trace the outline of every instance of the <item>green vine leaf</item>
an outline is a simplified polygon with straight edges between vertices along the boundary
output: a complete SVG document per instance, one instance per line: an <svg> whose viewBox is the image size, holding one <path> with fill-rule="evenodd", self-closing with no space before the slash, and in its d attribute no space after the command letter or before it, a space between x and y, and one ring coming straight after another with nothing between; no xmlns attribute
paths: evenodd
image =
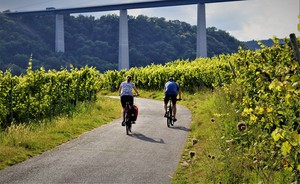
<svg viewBox="0 0 300 184"><path fill-rule="evenodd" d="M281 129L277 129L273 131L271 135L273 138L276 143L281 137L282 137L280 133L282 130Z"/></svg>
<svg viewBox="0 0 300 184"><path fill-rule="evenodd" d="M281 147L281 150L283 155L286 156L290 153L291 149L291 144L290 146L289 141L288 143L287 141L283 143Z"/></svg>

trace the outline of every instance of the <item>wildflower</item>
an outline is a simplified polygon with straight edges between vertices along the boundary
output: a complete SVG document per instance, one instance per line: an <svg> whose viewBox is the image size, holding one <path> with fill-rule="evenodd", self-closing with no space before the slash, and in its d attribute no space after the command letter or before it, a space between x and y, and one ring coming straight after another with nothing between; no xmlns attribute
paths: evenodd
<svg viewBox="0 0 300 184"><path fill-rule="evenodd" d="M233 142L233 139L229 139L231 140L226 140L226 144L227 143Z"/></svg>
<svg viewBox="0 0 300 184"><path fill-rule="evenodd" d="M197 139L193 139L192 142L193 146L194 145L198 143L198 140Z"/></svg>
<svg viewBox="0 0 300 184"><path fill-rule="evenodd" d="M247 127L245 122L243 121L239 122L237 125L237 129L241 132L245 130L246 130Z"/></svg>
<svg viewBox="0 0 300 184"><path fill-rule="evenodd" d="M194 151L190 151L190 158L193 158L196 154Z"/></svg>

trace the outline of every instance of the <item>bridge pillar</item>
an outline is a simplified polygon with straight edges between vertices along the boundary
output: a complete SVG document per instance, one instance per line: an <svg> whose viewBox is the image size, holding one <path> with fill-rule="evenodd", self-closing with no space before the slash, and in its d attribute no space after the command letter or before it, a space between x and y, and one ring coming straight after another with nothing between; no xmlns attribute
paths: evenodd
<svg viewBox="0 0 300 184"><path fill-rule="evenodd" d="M56 23L55 40L55 51L58 52L65 52L64 34L64 22L63 15L59 14L56 14Z"/></svg>
<svg viewBox="0 0 300 184"><path fill-rule="evenodd" d="M123 69L129 70L129 53L128 34L128 23L127 10L120 10L119 27L119 57L118 62L119 60L118 67L119 71Z"/></svg>
<svg viewBox="0 0 300 184"><path fill-rule="evenodd" d="M207 44L206 27L206 21L205 4L198 4L197 17L197 47L196 49L197 57L207 57Z"/></svg>

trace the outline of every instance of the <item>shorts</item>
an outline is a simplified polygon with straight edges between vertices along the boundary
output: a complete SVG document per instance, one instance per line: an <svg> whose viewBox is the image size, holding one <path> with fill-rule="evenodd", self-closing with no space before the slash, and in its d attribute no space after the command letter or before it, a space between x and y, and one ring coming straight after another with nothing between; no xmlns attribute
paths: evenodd
<svg viewBox="0 0 300 184"><path fill-rule="evenodd" d="M123 95L125 96L121 96L121 104L124 109L126 106L126 102L129 102L130 106L134 105L133 104L133 96L127 95Z"/></svg>
<svg viewBox="0 0 300 184"><path fill-rule="evenodd" d="M173 105L175 105L177 100L176 101L177 95L172 95L166 94L164 99L164 103L167 104L168 104L169 99L171 98Z"/></svg>

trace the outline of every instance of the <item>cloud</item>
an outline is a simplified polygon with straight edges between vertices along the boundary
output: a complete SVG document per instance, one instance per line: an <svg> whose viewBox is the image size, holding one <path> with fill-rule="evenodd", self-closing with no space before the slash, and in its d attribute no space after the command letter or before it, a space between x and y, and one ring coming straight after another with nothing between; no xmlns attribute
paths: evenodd
<svg viewBox="0 0 300 184"><path fill-rule="evenodd" d="M288 37L290 33L298 33L297 28L299 9L298 10L299 5L297 0L284 0L286 1L278 0L251 0L247 1L230 3L222 5L222 9L226 9L220 11L220 5L216 4L210 7L214 15L208 14L207 18L211 24L220 29L224 29L233 35L240 40L246 41L254 39L255 40L273 38L271 37L275 36L279 38ZM220 12L218 15L218 9Z"/></svg>

